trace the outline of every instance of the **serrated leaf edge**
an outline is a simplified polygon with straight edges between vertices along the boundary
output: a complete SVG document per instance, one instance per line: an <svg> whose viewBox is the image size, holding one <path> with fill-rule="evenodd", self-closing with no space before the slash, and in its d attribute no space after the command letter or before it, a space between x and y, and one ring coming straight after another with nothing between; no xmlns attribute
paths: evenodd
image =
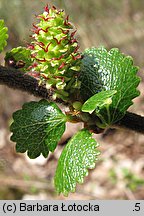
<svg viewBox="0 0 144 216"><path fill-rule="evenodd" d="M51 103L51 107L53 104L55 107L56 108L60 111L61 111L61 112L65 118L60 118L55 119L55 122L59 121L59 119L61 119L61 121L56 125L62 124L60 123L66 122L66 116L55 103L51 102L46 101L48 100L42 99L39 101L32 101L24 103L21 109L16 111L16 112L13 113L13 121L11 125L10 126L10 130L12 133L11 137L9 138L14 142L16 142L16 149L20 142L15 139L14 130L18 129L15 126L13 131L13 126L18 113L28 108L26 107L29 107L29 104L32 103L37 104L35 103L40 104L42 103L48 105L45 103L49 103L49 106ZM39 128L45 124L47 124L53 122L53 120L48 120L44 122L38 122L34 124L31 124L21 127L22 128L34 126L35 124L40 126L40 127L35 129L36 132ZM45 158L45 156L42 151L38 156L34 157L33 158L32 153L30 157L29 150L27 149L23 151L15 150L20 153L24 153L27 152L28 157L32 159L34 159L41 155L42 154ZM29 136L28 135L27 140L31 135L30 133ZM47 133L44 137L46 138L47 137ZM49 150L49 151L54 152L54 149L53 151ZM33 151L36 151L36 147L35 150ZM51 128L50 132L52 130ZM41 140L40 144L42 142ZM48 148L48 145L47 146Z"/></svg>
<svg viewBox="0 0 144 216"><path fill-rule="evenodd" d="M100 151L96 149L99 145L96 141L92 136L92 133L91 133L86 129L82 129L82 130L77 132L76 136L79 135L80 132L84 131L88 131L91 135L91 137L89 137L89 139L93 139L93 141L94 141L96 145L95 146L95 161L91 166L83 168L85 169L85 174L80 178L82 179L76 179L75 183L73 183L74 187L69 191L65 190L61 191L58 191L56 187L56 190L59 195L62 194L65 196L68 196L69 193L74 193L76 190L76 185L78 184L82 184L84 182L84 178L88 175L88 170L93 169L94 169L96 165L96 161L98 160L97 156L100 155ZM69 142L71 141L72 143L73 139L75 139L75 134L69 141ZM54 186L55 184L55 175L54 177ZM66 159L67 157L65 156L64 162ZM70 146L68 146L68 148L69 150ZM66 155L67 154L68 154L68 150L67 151ZM63 152L62 150L62 152L61 155ZM63 163L66 164L65 162Z"/></svg>

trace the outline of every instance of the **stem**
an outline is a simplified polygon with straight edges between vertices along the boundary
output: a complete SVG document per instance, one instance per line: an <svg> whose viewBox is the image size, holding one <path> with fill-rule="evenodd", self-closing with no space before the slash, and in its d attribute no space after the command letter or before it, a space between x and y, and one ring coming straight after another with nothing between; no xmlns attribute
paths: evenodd
<svg viewBox="0 0 144 216"><path fill-rule="evenodd" d="M0 67L0 83L1 85L5 85L11 88L16 89L27 92L30 94L32 94L37 97L40 97L46 99L52 100L52 97L53 93L51 90L47 90L45 86L43 85L39 85L39 81L36 79L32 77L25 73L13 68L9 68L1 66ZM59 102L59 100L56 101ZM61 100L60 101L61 103Z"/></svg>
<svg viewBox="0 0 144 216"><path fill-rule="evenodd" d="M51 90L47 90L45 86L41 86L39 85L39 81L25 73L13 68L9 68L1 66L0 67L0 83L1 85L5 85L11 88L16 89L27 92L30 94L34 94L32 95L46 99L53 100L52 97L53 93ZM129 129L140 133L144 134L144 116L141 116L134 113L126 112L125 116L114 125L115 126L116 126ZM60 102L66 105L61 99L57 99L56 102Z"/></svg>
<svg viewBox="0 0 144 216"><path fill-rule="evenodd" d="M97 119L96 124L99 128L104 129L109 125L105 122L105 120L102 115L98 114L97 115L101 121L101 122L98 120Z"/></svg>
<svg viewBox="0 0 144 216"><path fill-rule="evenodd" d="M108 125L110 122L110 112L109 108L110 104L107 104L106 107L108 118Z"/></svg>
<svg viewBox="0 0 144 216"><path fill-rule="evenodd" d="M115 125L120 127L129 129L140 133L144 134L144 116L141 116L137 114L129 112L126 112L125 116L115 124Z"/></svg>

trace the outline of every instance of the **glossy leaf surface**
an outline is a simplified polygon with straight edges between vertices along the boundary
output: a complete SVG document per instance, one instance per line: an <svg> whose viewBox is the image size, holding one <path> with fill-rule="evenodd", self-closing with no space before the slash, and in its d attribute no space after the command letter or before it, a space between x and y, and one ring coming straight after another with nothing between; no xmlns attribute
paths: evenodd
<svg viewBox="0 0 144 216"><path fill-rule="evenodd" d="M88 175L88 169L92 169L95 167L95 163L99 154L99 152L97 149L98 145L96 141L92 138L92 134L87 130L83 129L73 136L64 149L59 159L57 168L55 176L55 186L58 193L62 193L67 196L69 192L74 192L76 187L76 183L83 183L83 181L84 177Z"/></svg>
<svg viewBox="0 0 144 216"><path fill-rule="evenodd" d="M114 48L109 51L102 47L99 48L95 48L87 49L84 54L84 57L82 61L80 77L79 78L81 82L81 87L80 91L82 99L85 101L95 94L102 91L112 90L116 90L118 92L112 97L112 102L109 108L110 119L108 120L107 112L103 110L100 115L105 119L105 122L109 121L112 125L114 123L123 117L127 109L133 104L132 99L138 96L140 92L136 89L141 79L137 75L138 68L133 65L133 60L130 56L126 56L119 51L118 49Z"/></svg>
<svg viewBox="0 0 144 216"><path fill-rule="evenodd" d="M11 137L12 141L16 142L16 151L19 152L23 153L27 151L28 156L31 158L36 158L42 153L44 157L48 156L49 151L54 151L57 145L57 144L65 130L65 125L66 117L61 111L55 103L49 102L45 100L42 100L38 102L32 101L34 102L25 103L22 108L22 110L20 110L16 111L13 115L14 122L12 124L10 129L13 134Z"/></svg>

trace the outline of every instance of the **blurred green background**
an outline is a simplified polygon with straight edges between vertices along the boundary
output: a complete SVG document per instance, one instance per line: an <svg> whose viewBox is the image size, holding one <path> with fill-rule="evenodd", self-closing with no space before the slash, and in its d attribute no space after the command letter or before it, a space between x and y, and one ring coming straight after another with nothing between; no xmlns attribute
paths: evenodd
<svg viewBox="0 0 144 216"><path fill-rule="evenodd" d="M144 23L144 0L121 0L117 1L111 0L91 0L87 1L83 0L55 0L50 1L46 0L33 0L29 1L23 0L0 0L0 16L5 19L6 25L8 26L10 35L9 40L9 44L13 47L19 44L25 44L26 41L29 41L30 30L35 18L35 14L42 12L42 10L46 3L48 3L51 5L55 5L56 7L65 9L66 13L70 15L70 19L75 25L78 31L78 36L82 51L87 47L103 45L109 48L112 47L117 47L121 48L121 50L133 55L137 63L143 66L143 56L139 54L143 51ZM138 51L139 55L138 57L136 51Z"/></svg>
<svg viewBox="0 0 144 216"><path fill-rule="evenodd" d="M15 153L14 145L10 140L9 124L11 120L12 113L16 110L21 108L21 106L24 102L37 99L24 93L12 90L4 86L0 86L0 199L80 199L144 199L144 136L133 132L121 130L114 130L104 135L96 135L101 145L100 149L102 153L101 158L96 167L85 180L84 184L78 187L76 193L71 195L67 198L55 194L53 187L53 177L56 166L57 160L64 145L59 145L54 155L45 160L41 159L37 160L30 160L25 156ZM127 55L131 55L134 59L134 64L140 67L139 74L142 79L139 89L142 95L135 100L135 104L129 110L144 115L144 82L143 84L144 77L143 73L144 65L144 0L121 0L117 1L113 0L51 0L53 1L43 0L0 0L0 18L5 20L6 25L9 30L9 36L7 50L22 45L26 45L30 40L32 23L35 23L35 16L43 11L44 6L48 3L50 6L54 5L59 8L65 9L67 15L69 14L71 23L72 21L77 29L77 36L80 46L81 51L88 47L98 46L102 45L109 49L113 47L117 47ZM73 126L69 126L68 133L61 144L69 137L73 134ZM0 57L2 64L5 53L5 50Z"/></svg>

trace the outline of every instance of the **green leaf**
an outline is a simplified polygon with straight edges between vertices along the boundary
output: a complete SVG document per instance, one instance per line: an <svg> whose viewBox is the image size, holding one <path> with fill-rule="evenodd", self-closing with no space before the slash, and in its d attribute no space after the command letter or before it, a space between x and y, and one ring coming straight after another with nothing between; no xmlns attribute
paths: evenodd
<svg viewBox="0 0 144 216"><path fill-rule="evenodd" d="M112 102L109 108L110 119L108 119L107 112L105 112L105 109L101 110L100 116L103 116L104 121L112 124L121 119L124 115L127 109L133 104L132 99L139 95L139 91L136 89L140 81L140 79L136 74L138 70L138 67L134 66L132 58L121 53L118 49L114 48L109 51L102 47L96 48L87 49L84 54L84 58L82 59L81 70L79 80L80 78L81 84L80 93L83 100L85 101L95 94L101 91L110 90L115 90L118 92L113 95Z"/></svg>
<svg viewBox="0 0 144 216"><path fill-rule="evenodd" d="M92 138L92 134L87 130L83 129L73 136L64 149L59 159L58 164L55 175L54 181L56 189L58 193L62 193L66 196L67 196L69 192L73 192L75 191L76 183L83 183L83 178L88 175L88 169L92 169L95 167L95 163L99 154L99 152L97 149L98 145L96 141Z"/></svg>
<svg viewBox="0 0 144 216"><path fill-rule="evenodd" d="M111 99L114 94L116 94L117 91L113 90L109 90L107 91L102 91L94 95L87 100L83 105L81 110L84 112L89 112L91 114L94 110L98 109L99 110L105 106L109 106L112 102L112 99Z"/></svg>
<svg viewBox="0 0 144 216"><path fill-rule="evenodd" d="M8 33L8 28L6 27L5 26L4 20L0 20L0 53L2 51L7 44L6 39L7 41L8 36L7 31Z"/></svg>
<svg viewBox="0 0 144 216"><path fill-rule="evenodd" d="M16 111L13 115L14 122L12 124L10 128L11 132L13 132L13 135L11 136L11 140L15 142L16 142L16 151L19 152L23 153L27 151L28 156L31 158L36 158L42 153L44 157L48 156L49 151L54 151L57 145L57 144L65 130L65 125L66 117L61 111L55 103L49 102L45 100L42 100L38 102L33 101L28 103L23 104L22 110L20 110Z"/></svg>
<svg viewBox="0 0 144 216"><path fill-rule="evenodd" d="M9 60L11 59L15 61L15 67L20 68L23 72L24 70L24 72L28 70L28 67L32 65L33 61L31 57L31 52L28 48L22 47L16 47L18 48L13 48L11 51L6 53L5 60L7 66L11 66L9 64ZM20 63L23 62L23 67L19 66L19 62Z"/></svg>

